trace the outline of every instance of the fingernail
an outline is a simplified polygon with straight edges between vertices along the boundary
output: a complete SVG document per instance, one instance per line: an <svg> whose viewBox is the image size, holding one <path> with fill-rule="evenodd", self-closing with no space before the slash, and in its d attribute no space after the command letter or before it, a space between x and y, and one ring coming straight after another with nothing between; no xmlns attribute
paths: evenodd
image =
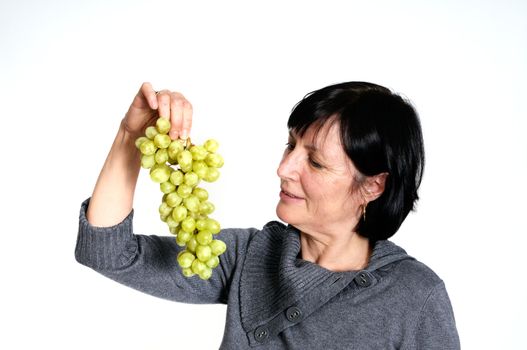
<svg viewBox="0 0 527 350"><path fill-rule="evenodd" d="M186 140L188 136L188 132L187 130L183 130L181 136L182 139L185 140Z"/></svg>
<svg viewBox="0 0 527 350"><path fill-rule="evenodd" d="M178 133L176 131L172 131L169 133L172 140L176 140L178 137Z"/></svg>

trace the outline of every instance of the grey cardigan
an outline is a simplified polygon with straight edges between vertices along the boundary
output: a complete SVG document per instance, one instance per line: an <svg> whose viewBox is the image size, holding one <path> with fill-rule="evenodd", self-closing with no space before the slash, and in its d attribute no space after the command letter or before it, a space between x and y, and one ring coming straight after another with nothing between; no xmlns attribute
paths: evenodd
<svg viewBox="0 0 527 350"><path fill-rule="evenodd" d="M132 229L133 210L119 225L103 228L90 225L85 215L89 199L81 205L79 230L75 252L77 261L122 284L161 298L188 303L227 303L227 317L221 349L300 349L459 349L460 345L451 305L443 282L432 270L408 255L404 250L389 241L379 241L375 244L368 268L361 271L333 272L315 264L298 258L300 247L299 233L295 228L271 221L262 229L223 229L218 237L227 244L227 250L209 281L183 277L177 264L176 256L180 249L173 236L135 235Z"/></svg>

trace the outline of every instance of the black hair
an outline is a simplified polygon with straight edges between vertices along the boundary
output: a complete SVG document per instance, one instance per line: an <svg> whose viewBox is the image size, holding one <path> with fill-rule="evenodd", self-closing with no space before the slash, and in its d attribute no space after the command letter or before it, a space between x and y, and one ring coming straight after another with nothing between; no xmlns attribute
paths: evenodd
<svg viewBox="0 0 527 350"><path fill-rule="evenodd" d="M347 155L361 175L372 176L386 172L388 175L383 193L376 199L367 204L366 221L362 216L356 228L357 232L371 241L384 240L395 234L410 211L415 209L424 168L424 145L419 117L410 102L382 86L366 82L346 82L325 87L307 94L293 109L286 126L301 137L310 126L319 127L329 120L335 118L340 124L341 141Z"/></svg>

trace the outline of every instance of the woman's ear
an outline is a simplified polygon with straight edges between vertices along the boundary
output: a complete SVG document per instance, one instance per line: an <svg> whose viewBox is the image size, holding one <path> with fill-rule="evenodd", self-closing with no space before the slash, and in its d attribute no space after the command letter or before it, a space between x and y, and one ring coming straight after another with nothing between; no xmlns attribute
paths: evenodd
<svg viewBox="0 0 527 350"><path fill-rule="evenodd" d="M385 187L386 179L390 175L386 172L375 175L367 177L367 178L364 184L365 194L365 199L369 202L374 200L381 196L384 191Z"/></svg>

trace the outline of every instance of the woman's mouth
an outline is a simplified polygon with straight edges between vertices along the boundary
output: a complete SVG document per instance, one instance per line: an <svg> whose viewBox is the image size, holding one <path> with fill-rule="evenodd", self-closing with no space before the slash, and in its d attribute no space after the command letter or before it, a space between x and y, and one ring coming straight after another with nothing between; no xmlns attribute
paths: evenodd
<svg viewBox="0 0 527 350"><path fill-rule="evenodd" d="M295 201L302 200L304 199L293 194L282 189L280 192L280 198L284 200L289 200L289 201L293 200Z"/></svg>

